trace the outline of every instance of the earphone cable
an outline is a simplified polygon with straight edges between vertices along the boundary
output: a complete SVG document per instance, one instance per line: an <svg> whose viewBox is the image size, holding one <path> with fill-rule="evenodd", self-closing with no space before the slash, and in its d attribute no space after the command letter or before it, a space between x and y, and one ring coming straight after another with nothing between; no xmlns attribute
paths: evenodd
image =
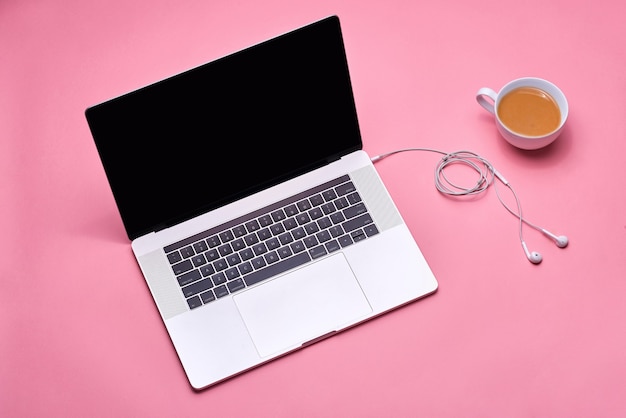
<svg viewBox="0 0 626 418"><path fill-rule="evenodd" d="M434 174L435 186L440 193L450 196L456 197L476 195L485 192L493 183L496 195L501 204L514 216L519 220L518 234L523 248L526 250L523 234L523 224L525 223L531 227L541 232L541 228L535 225L524 218L522 212L521 203L514 189L502 174L498 172L490 162L481 156L473 152L463 150L449 153L431 148L407 148L396 150L375 156L370 159L375 163L394 154L405 152L415 151L437 153L443 156L435 167ZM455 184L446 176L445 171L446 167L459 164L466 166L473 170L479 175L475 185L471 187L466 187ZM510 190L515 200L517 208L517 212L510 208L504 201L501 196L497 186L496 178Z"/></svg>

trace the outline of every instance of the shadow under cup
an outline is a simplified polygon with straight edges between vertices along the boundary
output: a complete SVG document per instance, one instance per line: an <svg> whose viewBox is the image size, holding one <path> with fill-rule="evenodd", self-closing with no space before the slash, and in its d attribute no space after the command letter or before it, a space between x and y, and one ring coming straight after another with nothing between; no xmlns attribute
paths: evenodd
<svg viewBox="0 0 626 418"><path fill-rule="evenodd" d="M477 93L476 98L479 104L488 111L495 115L497 128L500 133L509 143L518 148L528 150L534 150L545 147L557 139L562 131L568 116L568 103L562 91L555 85L545 80L538 78L527 77L514 80L508 83L497 93L489 88L481 88ZM536 89L546 93L552 98L558 107L560 115L560 120L556 128L544 134L526 134L518 132L508 127L500 118L499 111L502 101L515 91L519 92L523 88L528 88L536 91ZM524 104L516 103L507 112L512 113L519 112L521 117L525 111L532 110L536 113L537 109L524 109L524 106L529 106L529 104Z"/></svg>

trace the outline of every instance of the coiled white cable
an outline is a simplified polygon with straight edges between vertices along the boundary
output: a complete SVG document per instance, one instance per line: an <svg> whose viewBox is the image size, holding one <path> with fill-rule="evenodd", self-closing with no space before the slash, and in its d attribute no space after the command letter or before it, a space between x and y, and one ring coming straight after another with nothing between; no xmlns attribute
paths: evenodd
<svg viewBox="0 0 626 418"><path fill-rule="evenodd" d="M564 236L557 237L548 231L532 223L523 217L521 203L514 189L502 174L496 170L490 162L481 156L473 152L464 150L447 153L439 150L428 148L405 148L378 155L370 159L375 163L385 158L398 153L414 151L437 153L443 155L436 166L434 172L435 186L440 193L455 197L476 195L485 192L493 183L498 200L509 212L519 220L518 232L522 247L528 259L534 264L538 264L543 260L538 252L529 252L523 237L523 223L555 240L558 247L563 248L568 245L568 239ZM445 171L447 166L460 164L466 166L475 171L478 175L475 185L468 187L461 186L454 183L446 176ZM510 208L503 200L497 188L496 178L510 190L516 202L517 212Z"/></svg>

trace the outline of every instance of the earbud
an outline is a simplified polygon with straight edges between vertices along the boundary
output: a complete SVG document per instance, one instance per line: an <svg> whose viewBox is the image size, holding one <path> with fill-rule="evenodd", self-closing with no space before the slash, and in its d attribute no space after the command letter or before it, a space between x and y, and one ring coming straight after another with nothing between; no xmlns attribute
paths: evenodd
<svg viewBox="0 0 626 418"><path fill-rule="evenodd" d="M525 242L523 241L522 240L522 245L525 253L529 261L534 264L538 264L542 262L542 255L539 253L534 251L532 252L529 251Z"/></svg>
<svg viewBox="0 0 626 418"><path fill-rule="evenodd" d="M556 244L559 248L566 248L569 242L568 237L564 235L557 236L546 230L542 228L540 232L554 240Z"/></svg>

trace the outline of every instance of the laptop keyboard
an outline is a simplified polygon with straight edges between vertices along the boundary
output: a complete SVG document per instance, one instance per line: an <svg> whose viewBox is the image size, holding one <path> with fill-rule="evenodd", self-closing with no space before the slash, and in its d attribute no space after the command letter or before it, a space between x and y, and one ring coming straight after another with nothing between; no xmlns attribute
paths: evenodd
<svg viewBox="0 0 626 418"><path fill-rule="evenodd" d="M344 175L331 181L229 222L168 246L164 250L190 309L196 308L296 267L307 263L377 234L378 230L348 175Z"/></svg>

